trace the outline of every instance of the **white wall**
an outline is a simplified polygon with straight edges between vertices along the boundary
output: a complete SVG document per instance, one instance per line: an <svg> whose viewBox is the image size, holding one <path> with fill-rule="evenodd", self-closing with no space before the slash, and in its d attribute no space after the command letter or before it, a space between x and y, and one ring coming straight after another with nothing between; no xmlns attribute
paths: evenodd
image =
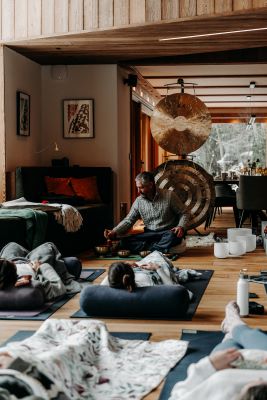
<svg viewBox="0 0 267 400"><path fill-rule="evenodd" d="M84 65L80 66L68 66L68 75L67 79L61 80L53 80L51 77L51 66L42 67L42 146L46 146L55 141L57 142L61 151L54 154L52 145L50 151L43 152L41 161L43 165L50 165L51 158L60 158L65 157L69 158L71 165L76 164L83 166L109 166L116 171L118 154L117 143L118 130L117 111L117 65ZM94 115L95 137L86 139L69 139L63 138L63 99L94 99Z"/></svg>
<svg viewBox="0 0 267 400"><path fill-rule="evenodd" d="M51 165L51 159L66 157L70 159L70 165L91 166L110 166L114 172L114 203L116 207L115 214L118 215L119 202L129 202L130 196L130 184L129 180L130 172L129 154L130 138L130 109L129 88L123 84L123 72L115 65L90 65L68 66L68 75L66 79L54 81L51 77L51 66L41 66L9 49L5 48L4 60L5 64L5 108L6 130L6 156L7 170L13 171L17 166ZM69 139L63 138L63 99L94 99L94 121L95 137L90 139ZM23 137L16 135L16 93L17 89L27 93L31 96L31 133L29 137ZM54 141L58 144L61 152L54 152ZM46 150L39 153L42 148Z"/></svg>
<svg viewBox="0 0 267 400"><path fill-rule="evenodd" d="M40 154L42 165L50 165L51 159L66 157L70 159L70 165L91 166L110 166L114 172L114 184L115 192L114 201L117 217L120 201L129 201L129 163L130 111L129 88L123 84L123 76L116 65L83 65L81 66L68 66L68 77L63 80L52 80L51 75L51 66L42 67L42 147L46 147L56 142L61 152L55 153L52 146L46 151ZM63 99L94 99L94 121L95 137L90 139L67 139L63 137Z"/></svg>
<svg viewBox="0 0 267 400"><path fill-rule="evenodd" d="M5 47L4 50L4 59L5 111L6 143L6 170L10 171L14 170L16 166L27 166L38 165L39 156L35 152L40 148L41 126L41 69L40 65L13 51ZM24 92L30 95L30 136L18 136L16 133L16 90Z"/></svg>

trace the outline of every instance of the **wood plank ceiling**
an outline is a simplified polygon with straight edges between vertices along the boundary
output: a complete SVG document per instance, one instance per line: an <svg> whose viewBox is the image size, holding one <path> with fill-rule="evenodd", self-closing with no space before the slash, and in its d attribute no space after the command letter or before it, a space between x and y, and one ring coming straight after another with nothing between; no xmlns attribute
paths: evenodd
<svg viewBox="0 0 267 400"><path fill-rule="evenodd" d="M175 82L179 76L187 82L196 83L195 92L210 108L226 108L242 109L244 113L260 111L262 115L266 115L267 95L267 7L259 9L213 16L201 16L193 18L186 18L171 22L149 23L144 25L128 26L121 28L103 29L75 34L68 34L55 37L19 41L5 44L10 48L43 65L58 64L84 64L117 63L136 73L149 90L158 98L166 93L166 84ZM251 90L248 85L252 81L256 83L255 89ZM224 33L216 36L206 36L206 34ZM178 39L165 41L161 40L173 37ZM188 93L194 93L193 88L187 88ZM186 38L193 35L203 35L192 38ZM253 97L247 99L248 94Z"/></svg>

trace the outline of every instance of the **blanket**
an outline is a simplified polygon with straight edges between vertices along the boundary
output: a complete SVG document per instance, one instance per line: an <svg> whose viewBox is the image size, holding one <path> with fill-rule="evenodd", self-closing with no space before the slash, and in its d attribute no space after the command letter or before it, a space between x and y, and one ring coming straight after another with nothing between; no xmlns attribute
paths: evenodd
<svg viewBox="0 0 267 400"><path fill-rule="evenodd" d="M185 354L189 342L177 340L167 340L159 342L153 342L137 340L123 340L110 335L104 323L96 320L63 320L51 319L46 321L33 336L21 342L13 342L0 349L0 353L7 352L16 359L21 359L43 374L54 383L52 388L55 395L55 386L58 392L63 392L67 398L72 399L100 400L105 399L136 400L141 399L152 390L156 388L169 371ZM30 383L33 393L40 393L40 381ZM51 393L47 393L46 398L52 398ZM50 390L44 387L44 391Z"/></svg>
<svg viewBox="0 0 267 400"><path fill-rule="evenodd" d="M41 211L54 211L54 215L56 220L59 224L63 225L67 233L68 232L75 232L79 230L83 222L82 217L78 210L70 205L65 204L53 203L53 204L33 202L28 201L23 197L10 201L5 202L1 204L2 208L0 209L23 209L23 210L31 208L32 210L37 209Z"/></svg>
<svg viewBox="0 0 267 400"><path fill-rule="evenodd" d="M0 208L0 218L5 218L14 217L23 218L26 223L26 241L29 249L35 248L45 241L48 218L47 214L43 211L31 209L17 209L15 210Z"/></svg>

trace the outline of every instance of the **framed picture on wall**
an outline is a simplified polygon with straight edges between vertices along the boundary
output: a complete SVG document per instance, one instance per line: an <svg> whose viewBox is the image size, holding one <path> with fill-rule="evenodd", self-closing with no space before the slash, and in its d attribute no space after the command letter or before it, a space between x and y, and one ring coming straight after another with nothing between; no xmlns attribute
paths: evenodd
<svg viewBox="0 0 267 400"><path fill-rule="evenodd" d="M16 95L17 109L17 135L24 136L29 136L30 134L30 95L27 94L20 91L17 91Z"/></svg>
<svg viewBox="0 0 267 400"><path fill-rule="evenodd" d="M94 101L95 100L91 99L83 100L63 100L64 129L63 136L65 138L94 138Z"/></svg>

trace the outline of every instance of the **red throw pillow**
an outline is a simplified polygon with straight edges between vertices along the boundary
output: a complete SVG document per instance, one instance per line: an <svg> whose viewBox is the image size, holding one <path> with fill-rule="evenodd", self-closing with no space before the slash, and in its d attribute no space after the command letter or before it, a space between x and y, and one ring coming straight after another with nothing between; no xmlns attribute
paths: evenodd
<svg viewBox="0 0 267 400"><path fill-rule="evenodd" d="M91 176L93 177L77 178L70 177L72 187L76 195L82 197L86 200L92 202L97 203L101 202L101 200L98 189L97 184L97 180L95 176Z"/></svg>
<svg viewBox="0 0 267 400"><path fill-rule="evenodd" d="M48 193L51 193L59 195L71 196L75 196L75 194L74 190L73 190L70 182L70 178L57 178L53 177L45 176L45 181Z"/></svg>

